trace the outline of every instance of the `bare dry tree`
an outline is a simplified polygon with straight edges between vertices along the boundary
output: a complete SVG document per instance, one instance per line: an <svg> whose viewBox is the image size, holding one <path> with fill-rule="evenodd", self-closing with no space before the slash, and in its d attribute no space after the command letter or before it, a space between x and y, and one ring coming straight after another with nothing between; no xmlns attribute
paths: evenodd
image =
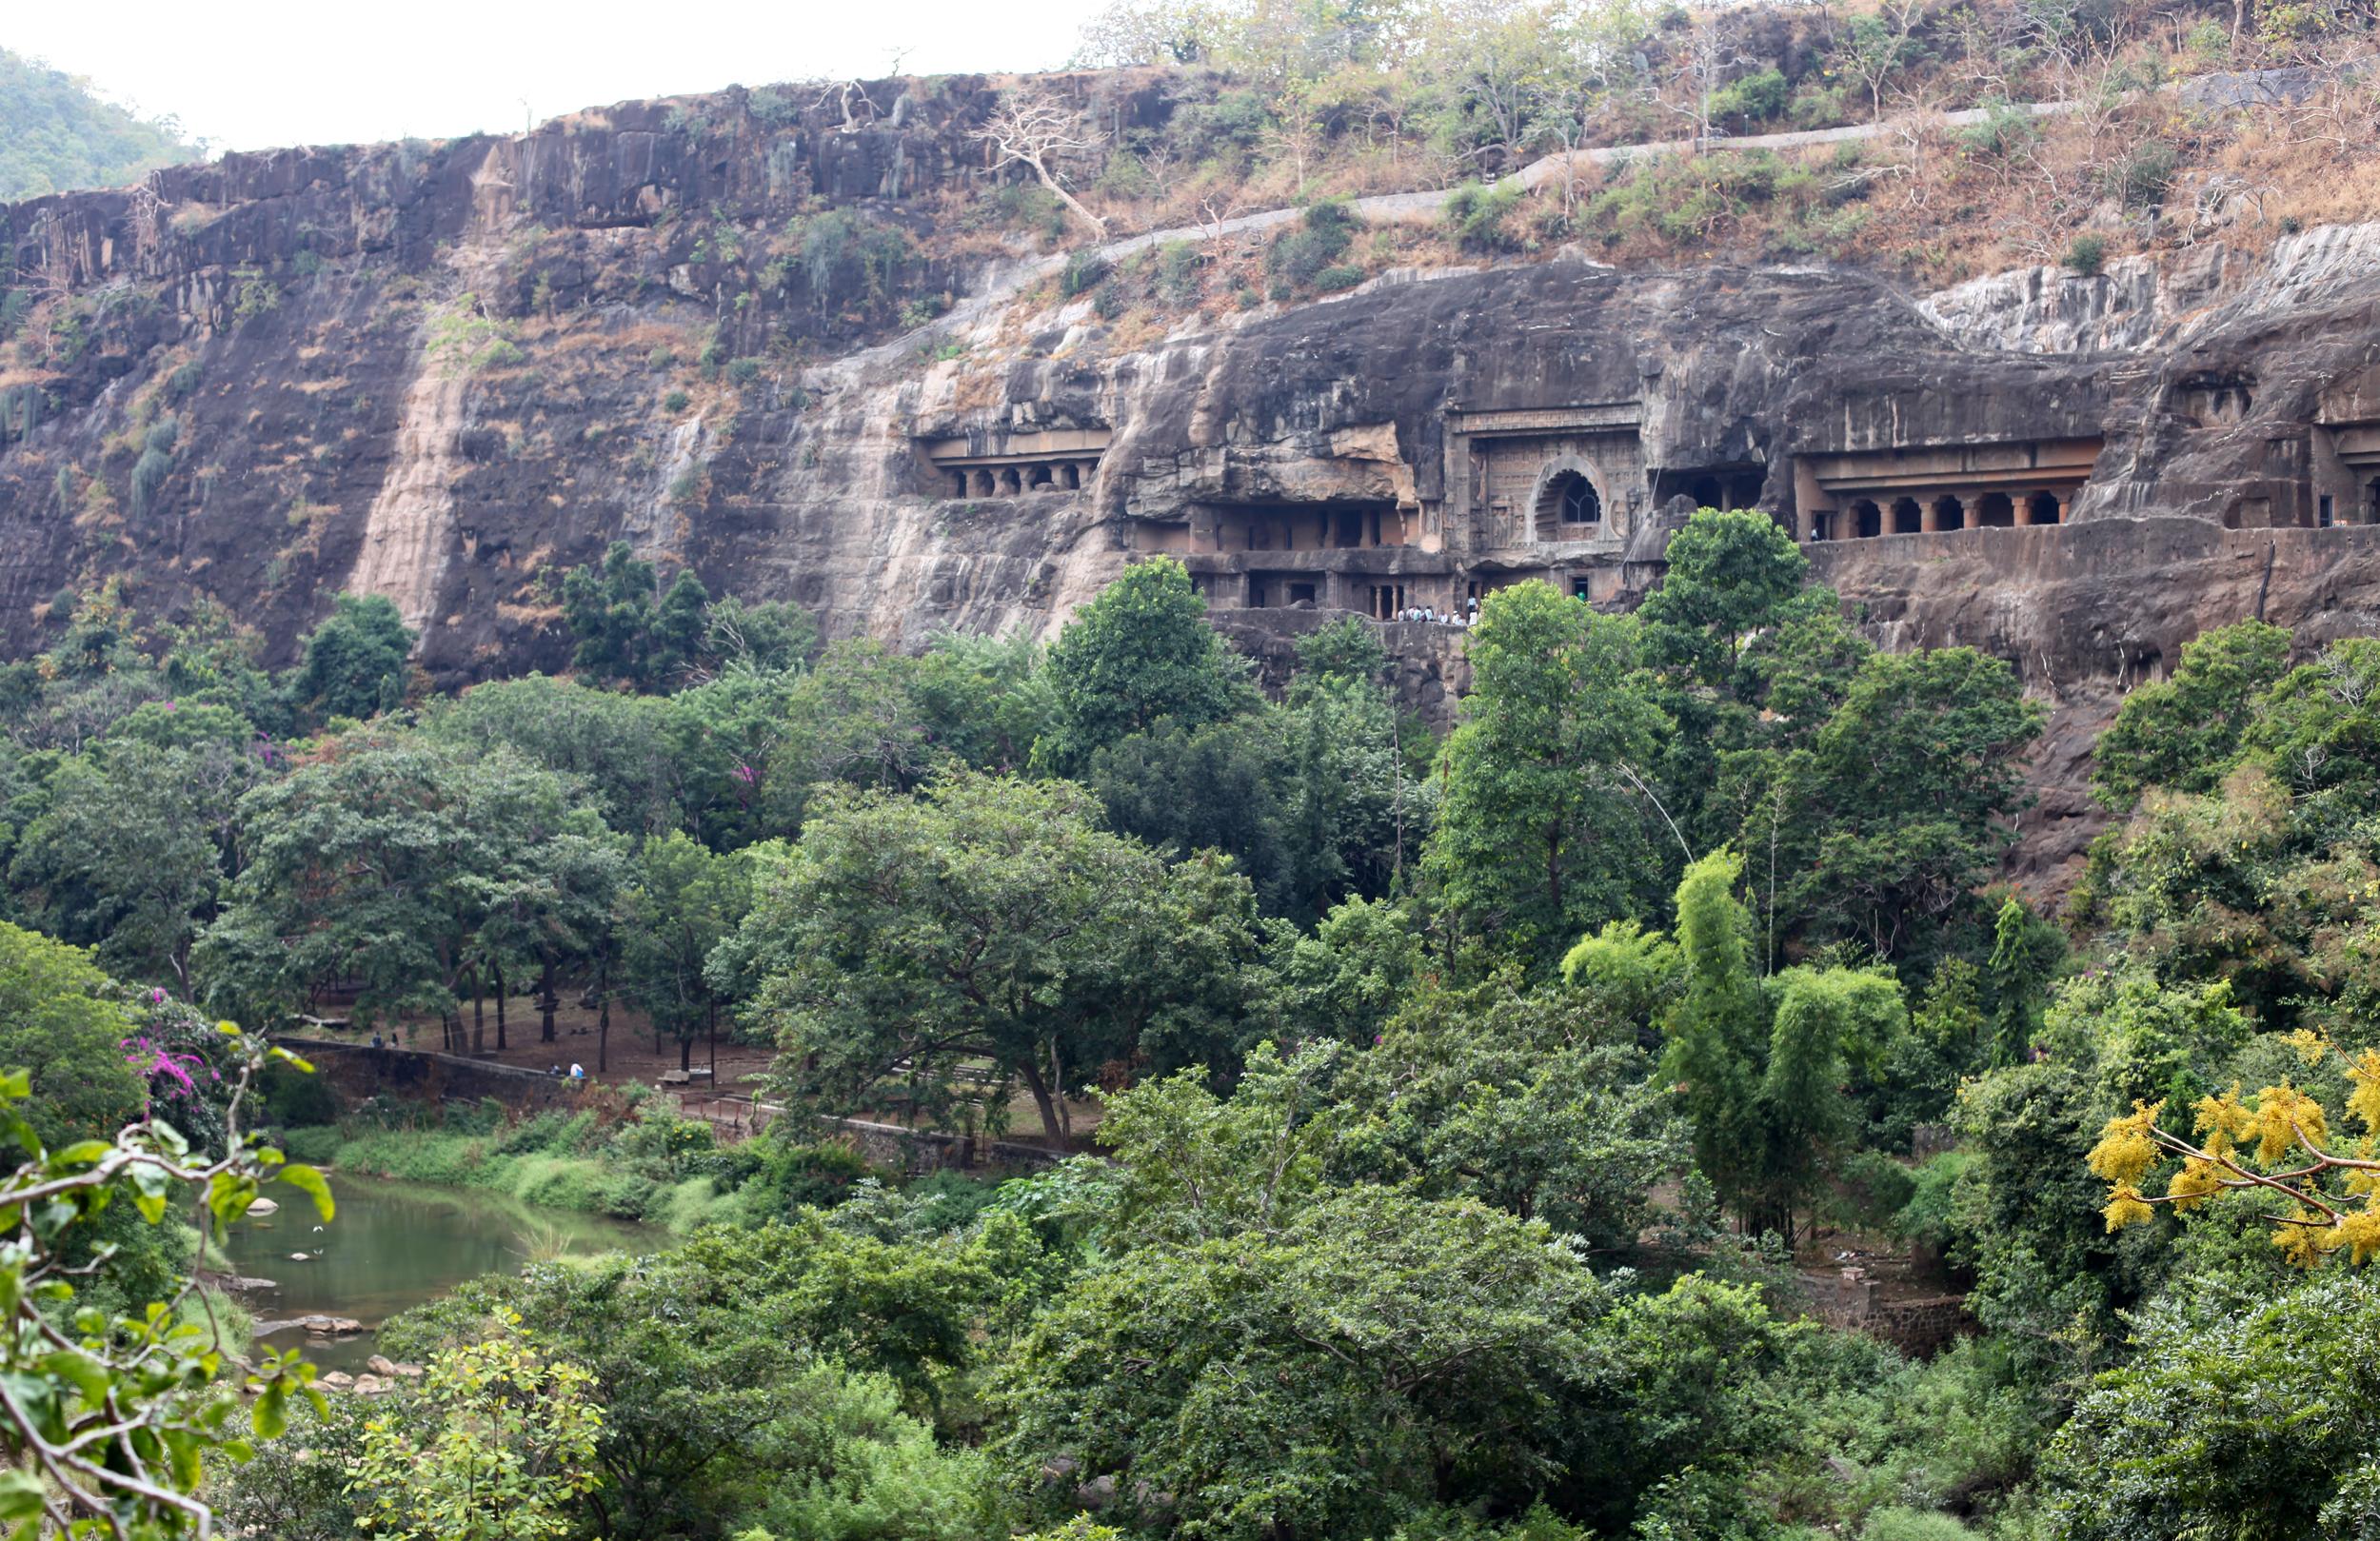
<svg viewBox="0 0 2380 1541"><path fill-rule="evenodd" d="M2380 131L2380 72L2370 69L2371 60L2359 38L2331 38L2311 44L2301 49L2313 69L2313 85L2301 99L2277 99L2271 109L2285 139L2291 144L2329 145L2343 152L2370 145Z"/></svg>
<svg viewBox="0 0 2380 1541"><path fill-rule="evenodd" d="M1263 148L1269 160L1288 162L1293 171L1297 197L1303 198L1310 164L1320 157L1327 148L1327 135L1301 105L1285 94L1275 106L1275 124L1263 135Z"/></svg>
<svg viewBox="0 0 2380 1541"><path fill-rule="evenodd" d="M865 109L868 121L875 121L880 115L863 84L855 78L824 83L812 104L813 108L825 106L831 98L835 100L843 117L838 131L843 133L857 132L863 125L853 109L855 95L860 107Z"/></svg>
<svg viewBox="0 0 2380 1541"><path fill-rule="evenodd" d="M136 259L144 264L154 258L158 248L163 227L163 201L156 188L157 175L153 172L133 187L129 194L128 222L132 235Z"/></svg>
<svg viewBox="0 0 2380 1541"><path fill-rule="evenodd" d="M1231 222L1249 211L1246 206L1229 199L1226 190L1213 190L1202 194L1199 200L1197 225L1203 242L1211 251L1219 251Z"/></svg>
<svg viewBox="0 0 2380 1541"><path fill-rule="evenodd" d="M1713 100L1730 73L1752 62L1747 55L1722 39L1720 23L1713 17L1692 22L1682 42L1675 45L1657 100L1672 113L1687 119L1695 149L1698 153L1712 135Z"/></svg>
<svg viewBox="0 0 2380 1541"><path fill-rule="evenodd" d="M1049 164L1058 156L1096 149L1101 142L1094 135L1084 133L1074 110L1046 89L1031 89L1010 92L982 128L971 135L994 152L994 170L1017 164L1030 168L1040 184L1103 239L1106 232L1106 222L1089 209L1065 188Z"/></svg>

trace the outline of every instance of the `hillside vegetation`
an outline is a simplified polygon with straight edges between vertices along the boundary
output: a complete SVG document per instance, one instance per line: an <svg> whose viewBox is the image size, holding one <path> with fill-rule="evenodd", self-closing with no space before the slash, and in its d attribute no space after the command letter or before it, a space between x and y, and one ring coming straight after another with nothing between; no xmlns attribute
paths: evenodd
<svg viewBox="0 0 2380 1541"><path fill-rule="evenodd" d="M2045 716L2005 662L1967 647L1876 652L1767 515L1702 509L1673 543L1661 586L1626 616L1528 581L1488 594L1465 641L1477 683L1445 739L1397 716L1378 637L1355 618L1307 637L1281 700L1261 696L1172 560L1132 566L1050 644L946 636L916 657L817 637L790 606L743 604L616 549L563 584L576 671L433 695L406 664L411 637L386 598L343 603L281 676L258 670L235 631L146 627L116 590L80 595L57 649L0 673L0 1126L34 1157L13 1181L74 1184L141 1106L232 1164L221 1219L245 1202L233 1089L253 1062L210 1018L279 1023L337 993L354 1023L470 1051L555 1036L560 998L597 999L596 1077L615 1026L696 1047L722 1032L780 1052L765 1085L789 1115L734 1146L636 1088L510 1122L497 1105L352 1101L276 1069L262 1108L294 1156L667 1224L670 1251L478 1281L389 1325L386 1351L428 1367L420 1384L301 1406L304 1369L260 1368L254 1461L149 1462L125 1504L201 1492L231 1533L818 1541L2140 1541L2219 1534L2297 1541L2370 1534L2380 1413L2368 1372L2380 1234L2380 941L2370 902L2380 869L2380 644L2311 644L2254 621L2209 632L2129 699L2094 755L2093 788L2118 820L2063 918L1991 885ZM119 1244L54 1307L0 1255L23 1333L46 1311L188 1299L188 1241L154 1228L164 1204L59 1216L66 1247ZM925 1127L1039 1137L1072 1158L998 1186L875 1173L805 1116L861 1110ZM97 1335L8 1372L64 1405L97 1385L161 1418L173 1413ZM517 1469L509 1530L479 1525L487 1463ZM8 1409L0 1436L40 1452L65 1442Z"/></svg>
<svg viewBox="0 0 2380 1541"><path fill-rule="evenodd" d="M1698 10L1626 0L1424 0L1382 7L1259 0L1121 0L1085 30L1081 64L1150 67L1170 109L1160 128L1088 131L1066 147L1084 211L1111 230L1212 227L1232 214L1353 194L1464 185L1436 243L1385 234L1338 258L1348 277L1444 245L1468 257L1577 246L1605 260L1833 258L1894 268L1935 283L2018 264L2062 264L2087 273L2119 254L2215 239L2257 247L2296 227L2369 218L2380 204L2368 148L2380 136L2371 7L2352 4L2148 4L2133 0L1930 0ZM1778 132L1847 128L1859 137L1795 149L1729 150L1731 141ZM1531 190L1504 178L1532 159L1583 151ZM1595 150L1684 140L1702 148L1693 155L1597 156ZM1069 221L1053 197L1052 230Z"/></svg>
<svg viewBox="0 0 2380 1541"><path fill-rule="evenodd" d="M148 120L96 96L88 82L0 48L0 203L72 189L121 186L156 168L195 159L202 152L171 118Z"/></svg>

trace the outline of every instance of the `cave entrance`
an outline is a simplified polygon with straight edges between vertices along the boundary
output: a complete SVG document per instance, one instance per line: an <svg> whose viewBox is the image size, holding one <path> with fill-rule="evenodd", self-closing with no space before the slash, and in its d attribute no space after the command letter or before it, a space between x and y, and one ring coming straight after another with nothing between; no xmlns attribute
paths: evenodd
<svg viewBox="0 0 2380 1541"><path fill-rule="evenodd" d="M1370 613L1374 619L1385 622L1394 621L1406 606L1405 587L1401 584L1386 583L1370 585Z"/></svg>
<svg viewBox="0 0 2380 1541"><path fill-rule="evenodd" d="M1964 503L1956 496L1946 495L1937 499L1934 505L1936 530L1948 531L1962 529L1966 524L1966 508Z"/></svg>
<svg viewBox="0 0 2380 1541"><path fill-rule="evenodd" d="M1850 533L1854 538L1872 538L1883 533L1883 516L1877 504L1872 500L1861 499L1854 502L1849 510L1851 522Z"/></svg>
<svg viewBox="0 0 2380 1541"><path fill-rule="evenodd" d="M2004 493L1993 492L1986 494L1978 500L1975 512L1975 522L1978 527L2013 527L2015 521L2014 507L2012 499Z"/></svg>
<svg viewBox="0 0 2380 1541"><path fill-rule="evenodd" d="M1914 498L1904 497L1894 501L1892 507L1892 531L1895 534L1919 534L1923 528L1923 510Z"/></svg>
<svg viewBox="0 0 2380 1541"><path fill-rule="evenodd" d="M2062 522L2062 514L2059 500L2054 493L2043 491L2033 494L2029 501L2029 523L2033 525L2055 524Z"/></svg>

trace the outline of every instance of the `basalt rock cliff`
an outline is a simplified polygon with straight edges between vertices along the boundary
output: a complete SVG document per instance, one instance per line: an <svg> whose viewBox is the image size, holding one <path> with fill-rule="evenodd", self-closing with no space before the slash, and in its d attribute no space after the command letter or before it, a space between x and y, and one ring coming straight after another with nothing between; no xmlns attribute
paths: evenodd
<svg viewBox="0 0 2380 1541"><path fill-rule="evenodd" d="M1616 271L1580 257L1378 273L1343 294L1121 314L995 217L1004 183L975 138L1001 83L964 79L621 105L511 137L247 155L156 173L137 189L50 198L0 210L0 283L32 298L28 326L0 357L0 637L18 654L45 644L61 594L121 574L147 615L219 601L284 656L342 588L388 593L421 632L420 663L442 683L565 662L558 576L620 538L726 592L799 601L833 634L915 643L939 627L1048 630L1138 554L1180 554L1228 627L1262 657L1335 611L1383 619L1416 701L1438 711L1462 682L1458 632L1396 618L1533 577L1622 606L1658 578L1666 536L1694 505L1759 506L1808 543L1818 572L1888 646L1966 642L2008 658L2056 708L2025 832L2026 868L2053 878L2091 831L2083 757L2124 686L2167 668L2197 630L2256 614L2319 641L2373 628L2380 601L2380 227L2312 228L2249 254L2213 244L2082 277L2033 268L1927 295L1861 270L1774 267ZM1073 82L1085 109L1121 127L1164 111L1162 94L1127 72Z"/></svg>

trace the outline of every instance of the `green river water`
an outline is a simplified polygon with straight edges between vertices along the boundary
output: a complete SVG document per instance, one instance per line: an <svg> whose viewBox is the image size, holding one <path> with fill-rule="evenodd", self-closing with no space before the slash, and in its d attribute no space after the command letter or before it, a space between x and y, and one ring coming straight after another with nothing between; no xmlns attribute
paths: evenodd
<svg viewBox="0 0 2380 1541"><path fill-rule="evenodd" d="M484 1274L516 1272L531 1255L656 1250L669 1243L665 1233L578 1213L537 1208L482 1191L404 1183L332 1174L336 1218L324 1225L309 1200L294 1190L273 1191L279 1213L237 1225L223 1249L234 1273L276 1281L277 1289L244 1293L241 1298L262 1325L313 1314L355 1318L367 1329L358 1336L311 1342L307 1356L324 1369L363 1372L383 1321ZM304 1340L294 1329L263 1340L283 1348Z"/></svg>

